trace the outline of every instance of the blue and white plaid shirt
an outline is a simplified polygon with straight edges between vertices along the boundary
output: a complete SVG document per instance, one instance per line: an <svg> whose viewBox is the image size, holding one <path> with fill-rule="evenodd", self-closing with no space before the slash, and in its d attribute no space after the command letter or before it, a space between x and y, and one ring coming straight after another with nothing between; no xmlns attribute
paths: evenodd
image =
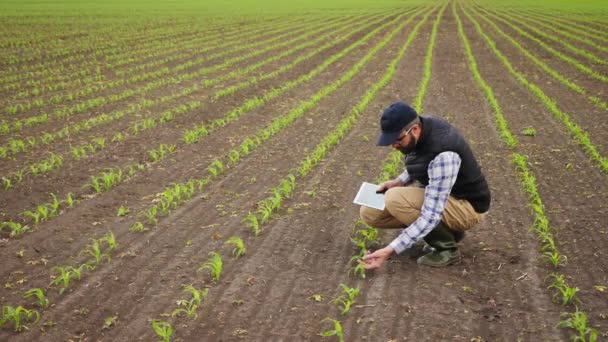
<svg viewBox="0 0 608 342"><path fill-rule="evenodd" d="M461 159L457 153L448 151L438 154L429 164L428 169L429 183L425 188L425 194L420 216L395 239L389 244L397 254L402 252L424 237L437 226L440 222L452 188L455 183L461 163ZM410 179L409 175L406 171L397 177L406 184Z"/></svg>

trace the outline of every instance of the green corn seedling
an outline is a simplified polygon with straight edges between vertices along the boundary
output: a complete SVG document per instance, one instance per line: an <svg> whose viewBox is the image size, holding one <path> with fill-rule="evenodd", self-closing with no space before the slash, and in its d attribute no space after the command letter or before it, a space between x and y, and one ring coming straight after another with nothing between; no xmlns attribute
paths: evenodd
<svg viewBox="0 0 608 342"><path fill-rule="evenodd" d="M222 272L223 264L220 254L215 252L208 253L212 257L201 265L197 271L198 272L207 269L209 270L213 281L217 282L220 278Z"/></svg>
<svg viewBox="0 0 608 342"><path fill-rule="evenodd" d="M249 212L249 214L241 221L246 223L246 224L257 238L260 232L260 226L259 222L255 213Z"/></svg>
<svg viewBox="0 0 608 342"><path fill-rule="evenodd" d="M343 330L340 321L332 319L328 317L326 317L322 322L328 321L333 323L333 329L329 329L320 333L320 336L324 337L337 336L340 342L344 342Z"/></svg>
<svg viewBox="0 0 608 342"><path fill-rule="evenodd" d="M46 297L42 289L38 288L34 288L29 290L24 294L23 298L27 298L34 297L36 298L36 304L43 308L47 308L49 305L49 301Z"/></svg>
<svg viewBox="0 0 608 342"><path fill-rule="evenodd" d="M75 202L74 195L72 193L68 193L65 200L64 201L66 204L68 208L72 208L74 206Z"/></svg>
<svg viewBox="0 0 608 342"><path fill-rule="evenodd" d="M101 247L98 240L92 239L91 240L91 244L87 245L85 250L80 253L83 253L91 255L94 259L94 265L98 265L102 262L103 258L108 258L109 260L109 256L102 253L101 248Z"/></svg>
<svg viewBox="0 0 608 342"><path fill-rule="evenodd" d="M0 326L4 326L8 322L12 322L14 327L15 332L20 332L24 326L22 322L30 322L34 324L38 322L40 318L38 311L34 310L28 310L21 306L16 307L6 306L2 306L2 317L0 320ZM32 317L34 319L32 322Z"/></svg>
<svg viewBox="0 0 608 342"><path fill-rule="evenodd" d="M238 258L246 253L246 249L245 248L244 243L241 238L236 236L231 236L226 242L226 244L232 244L234 247L233 251L232 249L232 254L237 258Z"/></svg>
<svg viewBox="0 0 608 342"><path fill-rule="evenodd" d="M117 210L117 216L122 217L128 215L130 211L128 207L122 206L120 206Z"/></svg>
<svg viewBox="0 0 608 342"><path fill-rule="evenodd" d="M59 294L61 294L69 287L70 281L72 278L72 267L68 267L56 266L52 269L60 272L60 275L56 276L51 283L51 285L55 285L56 286L62 285L60 289L59 290Z"/></svg>
<svg viewBox="0 0 608 342"><path fill-rule="evenodd" d="M332 300L330 303L334 303L337 304L341 315L344 315L348 313L355 299L358 295L360 290L359 287L355 288L351 288L344 284L340 284L343 291L342 295Z"/></svg>
<svg viewBox="0 0 608 342"><path fill-rule="evenodd" d="M41 213L40 213L37 211L36 211L27 210L22 213L22 217L23 216L27 218L30 218L34 220L34 224L38 224L41 220Z"/></svg>
<svg viewBox="0 0 608 342"><path fill-rule="evenodd" d="M183 313L187 315L190 319L194 319L197 317L196 310L200 305L202 301L206 300L208 289L204 289L200 290L195 288L191 285L183 285L184 289L184 292L190 293L192 297L190 300L182 300L178 301L178 305L182 307L176 309L172 312L172 316L177 316Z"/></svg>
<svg viewBox="0 0 608 342"><path fill-rule="evenodd" d="M578 334L577 336L573 336L572 339L574 341L587 342L596 342L598 335L598 330L588 327L587 322L587 318L584 312L579 311L577 306L575 313L563 313L561 317L568 317L560 321L558 325L562 328L570 328L575 330Z"/></svg>
<svg viewBox="0 0 608 342"><path fill-rule="evenodd" d="M25 226L19 223L17 223L10 221L6 221L8 222L4 222L0 223L0 231L1 231L5 228L3 227L8 227L10 230L10 236L13 237L18 236L29 230L29 226L25 225Z"/></svg>
<svg viewBox="0 0 608 342"><path fill-rule="evenodd" d="M113 232L110 231L104 235L99 241L105 242L106 243L108 248L107 251L108 252L114 251L117 247L117 243L114 235Z"/></svg>
<svg viewBox="0 0 608 342"><path fill-rule="evenodd" d="M349 270L349 274L353 274L354 276L358 276L364 279L366 275L365 274L365 269L363 265L358 261L362 261L362 256L358 255L354 255L350 260L351 265L353 265Z"/></svg>
<svg viewBox="0 0 608 342"><path fill-rule="evenodd" d="M7 177L3 177L1 178L2 184L5 190L9 190L12 186L12 183L11 178Z"/></svg>
<svg viewBox="0 0 608 342"><path fill-rule="evenodd" d="M564 279L564 275L560 274L555 274L550 274L554 279L552 283L548 288L553 288L557 290L561 298L562 305L566 305L576 300L577 302L576 294L580 290L577 288L572 288L567 285Z"/></svg>
<svg viewBox="0 0 608 342"><path fill-rule="evenodd" d="M141 232L146 230L146 229L142 223L138 221L139 222L134 223L130 228L131 231L137 232Z"/></svg>
<svg viewBox="0 0 608 342"><path fill-rule="evenodd" d="M157 206L153 206L145 212L146 218L147 218L149 223L155 225L158 223L158 219L156 217L158 209L158 207Z"/></svg>
<svg viewBox="0 0 608 342"><path fill-rule="evenodd" d="M170 342L170 339L173 333L173 330L171 324L165 321L153 320L150 322L154 331L160 339L160 341L166 342Z"/></svg>

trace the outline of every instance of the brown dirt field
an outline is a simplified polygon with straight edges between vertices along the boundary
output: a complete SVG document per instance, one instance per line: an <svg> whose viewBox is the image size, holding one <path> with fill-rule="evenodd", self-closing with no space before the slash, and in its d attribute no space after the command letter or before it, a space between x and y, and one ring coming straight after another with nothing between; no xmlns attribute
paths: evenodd
<svg viewBox="0 0 608 342"><path fill-rule="evenodd" d="M340 319L347 341L568 341L573 331L556 327L562 312L574 312L575 305L560 306L549 287L552 272L563 273L569 285L580 289L576 306L587 314L590 325L599 331L599 340L608 337L607 294L597 288L608 285L608 233L605 222L608 215L608 184L604 175L537 99L519 84L496 58L462 12L458 11L480 72L493 91L519 144L511 151L500 140L492 109L472 76L450 3L443 14L434 46L430 80L421 112L442 117L454 124L468 140L492 189L492 206L486 220L473 229L460 244L463 261L447 268L433 269L416 264L419 247L405 252L362 279L349 275L349 259L358 252L349 239L355 230L359 207L351 203L360 182L375 179L390 148L376 147L379 112L398 98L413 103L424 73L425 59L437 10L429 17L399 63L392 79L374 98L348 133L307 176L297 178L295 192L262 228L261 236L253 237L242 220L276 185L339 123L382 76L422 16L407 25L350 80L316 104L300 118L220 175L193 197L145 232L130 232L129 227L143 217L136 214L156 203L155 195L172 184L207 175L206 167L277 117L285 115L346 72L395 28L394 24L343 57L312 80L299 85L189 146L179 142L185 128L218 118L252 98L303 75L380 25L375 25L326 50L279 76L214 102L209 99L212 92L243 80L233 80L160 105L137 117L157 117L172 106L198 98L204 106L165 124L115 145L79 162L71 161L47 175L26 180L20 187L0 192L0 220L18 219L18 213L48 199L48 193L77 193L81 203L17 238L0 231L1 279L0 304L33 308L32 301L21 297L28 288L44 288L52 306L40 310L41 322L18 334L8 325L0 329L0 341L153 341L156 337L148 320L161 319L172 323L175 341L317 341L329 324L324 317ZM558 85L484 25L515 67L527 74L589 133L603 154L606 150L602 113L566 88ZM526 154L560 252L567 257L567 264L555 270L546 263L532 227L534 219L511 158L513 152ZM79 187L102 169L145 160L146 151L163 143L181 144L177 152L109 191L94 196ZM115 234L119 247L93 271L87 271L60 296L56 286L47 286L56 265L77 265L88 258L81 250L110 230ZM197 310L197 318L170 317L178 300L189 298L182 290L183 283L209 289L208 297ZM131 124L135 117L110 124L46 150L61 152L94 136L113 134ZM339 295L341 283L361 290L351 311L342 317L331 300ZM569 77L576 78L606 102L603 85L585 78L559 60L550 59L550 65ZM221 279L216 282L198 269L213 251L221 253L224 263ZM242 236L248 252L237 260L225 242L229 236ZM270 72L314 49L309 48L263 67L256 75ZM2 164L1 171L25 164L32 156L26 153ZM382 247L399 234L399 230L384 230L375 248ZM182 85L145 94L150 98L168 95L183 89ZM233 66L241 68L273 55L269 53ZM132 210L126 217L118 217L115 210L123 204ZM525 127L536 127L537 135L529 138L520 133ZM39 129L60 129L64 123L56 122ZM104 329L105 319L116 316L116 323ZM123 108L134 100L128 100L111 108ZM535 53L540 51L526 41L525 46Z"/></svg>

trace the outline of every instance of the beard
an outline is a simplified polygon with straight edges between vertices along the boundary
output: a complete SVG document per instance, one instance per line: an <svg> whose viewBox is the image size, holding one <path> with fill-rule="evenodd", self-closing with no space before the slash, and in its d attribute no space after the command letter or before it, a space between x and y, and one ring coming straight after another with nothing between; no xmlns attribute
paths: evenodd
<svg viewBox="0 0 608 342"><path fill-rule="evenodd" d="M397 148L402 154L406 155L414 151L416 147L417 141L417 140L414 136L406 146L400 146Z"/></svg>

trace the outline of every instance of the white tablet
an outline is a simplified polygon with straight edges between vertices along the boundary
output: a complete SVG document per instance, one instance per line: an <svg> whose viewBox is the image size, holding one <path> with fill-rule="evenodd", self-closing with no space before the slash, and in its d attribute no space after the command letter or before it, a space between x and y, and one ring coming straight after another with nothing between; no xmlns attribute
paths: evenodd
<svg viewBox="0 0 608 342"><path fill-rule="evenodd" d="M371 183L363 182L353 202L353 203L373 208L380 210L384 210L385 206L384 199L384 194L375 193L379 186Z"/></svg>

